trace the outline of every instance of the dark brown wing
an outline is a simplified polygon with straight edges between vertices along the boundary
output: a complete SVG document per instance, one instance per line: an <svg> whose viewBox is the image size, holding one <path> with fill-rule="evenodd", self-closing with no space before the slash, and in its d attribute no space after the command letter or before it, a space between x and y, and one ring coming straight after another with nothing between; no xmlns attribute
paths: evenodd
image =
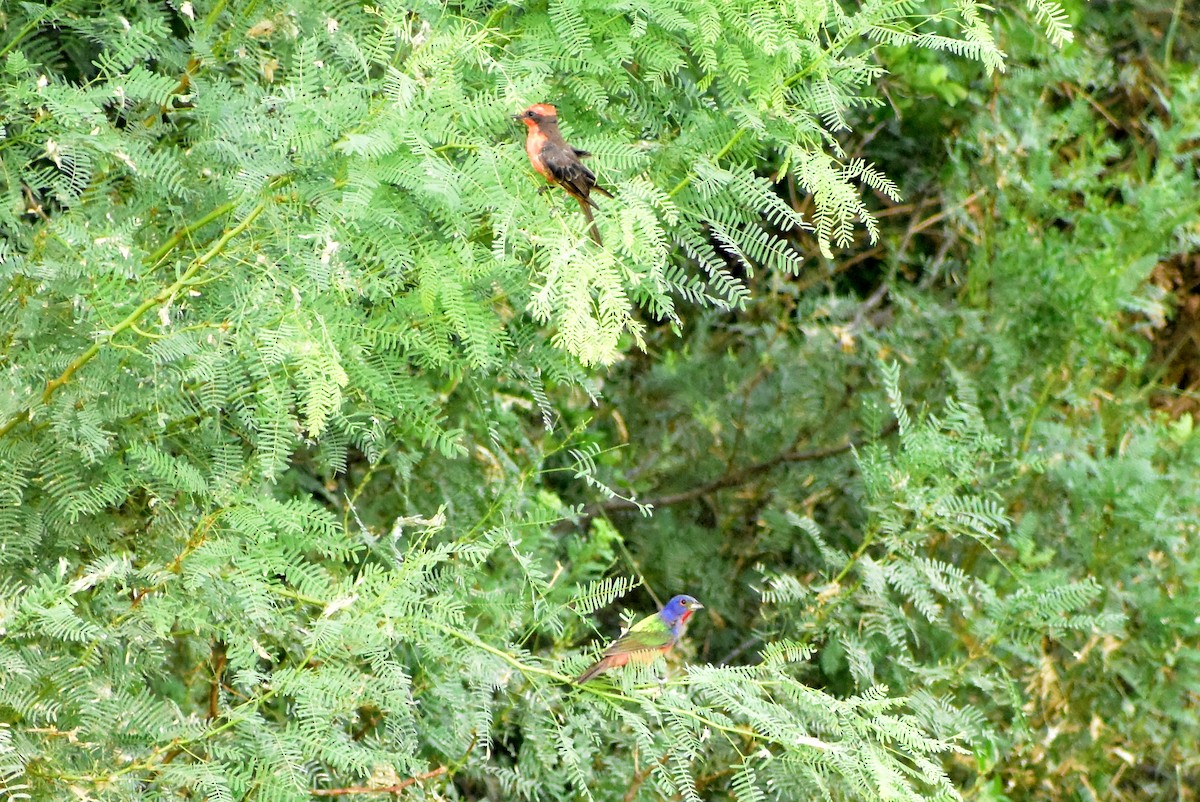
<svg viewBox="0 0 1200 802"><path fill-rule="evenodd" d="M592 190L606 197L612 198L613 196L611 192L598 184L594 183L594 175L593 177L593 185ZM575 155L579 157L580 159L592 156L590 152L576 148L573 148Z"/></svg>
<svg viewBox="0 0 1200 802"><path fill-rule="evenodd" d="M573 148L563 147L552 142L547 142L540 152L541 158L553 179L571 194L592 206L596 206L588 197L596 183L595 175L583 164Z"/></svg>

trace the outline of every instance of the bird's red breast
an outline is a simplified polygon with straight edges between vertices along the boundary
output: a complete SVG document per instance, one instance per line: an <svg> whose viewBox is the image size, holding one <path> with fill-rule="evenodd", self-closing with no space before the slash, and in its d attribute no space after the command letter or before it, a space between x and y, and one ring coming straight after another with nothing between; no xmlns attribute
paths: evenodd
<svg viewBox="0 0 1200 802"><path fill-rule="evenodd" d="M549 138L539 127L531 126L528 132L525 147L528 157L534 169L553 183L553 178L542 156L542 152Z"/></svg>

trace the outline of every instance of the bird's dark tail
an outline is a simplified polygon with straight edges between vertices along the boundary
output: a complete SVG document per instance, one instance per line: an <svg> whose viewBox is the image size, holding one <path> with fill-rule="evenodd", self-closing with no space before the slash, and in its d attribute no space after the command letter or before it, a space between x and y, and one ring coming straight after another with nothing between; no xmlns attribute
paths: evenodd
<svg viewBox="0 0 1200 802"><path fill-rule="evenodd" d="M592 203L588 199L581 197L577 197L581 207L582 212L588 223L590 236L598 246L603 247L603 245L598 228L591 210Z"/></svg>
<svg viewBox="0 0 1200 802"><path fill-rule="evenodd" d="M605 659L601 659L593 664L573 680L574 684L583 684L589 681L605 671L610 667Z"/></svg>

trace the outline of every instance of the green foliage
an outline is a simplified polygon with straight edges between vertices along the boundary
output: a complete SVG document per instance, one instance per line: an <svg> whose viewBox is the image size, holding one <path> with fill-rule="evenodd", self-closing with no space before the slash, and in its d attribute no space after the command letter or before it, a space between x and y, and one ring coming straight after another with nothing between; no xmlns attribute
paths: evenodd
<svg viewBox="0 0 1200 802"><path fill-rule="evenodd" d="M1002 402L1013 442L1035 470L1022 473L1012 490L1022 499L1016 546L1023 566L1052 565L1105 587L1104 607L1126 619L1120 632L1088 637L1071 650L1044 648L1039 670L1029 678L1029 737L1004 773L1014 796L1031 787L1069 799L1082 784L1100 794L1155 799L1189 798L1180 789L1195 787L1196 666L1195 620L1183 611L1195 602L1184 588L1195 584L1197 555L1185 532L1195 530L1200 492L1188 388L1158 385L1179 351L1166 324L1175 307L1193 304L1192 287L1172 298L1160 276L1191 260L1197 237L1196 125L1200 118L1200 96L1194 66L1171 73L1118 70L1101 52L1084 51L1067 60L1050 57L1044 67L1016 80L1031 92L1057 86L1033 115L1028 106L1001 101L994 116L955 152L957 176L974 180L1017 179L1021 191L997 194L977 230L981 246L963 271L965 300L987 313L987 369L1023 390ZM1148 20L1127 10L1097 23L1137 32ZM1159 395L1184 416L1174 423L1146 409L1148 397ZM1032 284L1038 293L1017 291Z"/></svg>
<svg viewBox="0 0 1200 802"><path fill-rule="evenodd" d="M954 110L904 96L938 60L900 49L885 51L895 71L885 84L904 116L860 148L904 188L928 187L882 226L879 256L855 255L853 271L757 281L743 316L692 315L686 354L636 362L620 376L601 435L654 445L653 459L611 452L610 484L632 475L654 519L627 517L616 504L600 506L626 529L629 551L650 587L706 587L721 616L699 648L711 660L755 663L754 649L776 639L816 656L798 667L809 684L848 694L877 683L906 696L929 732L957 736L972 756L945 761L966 796L979 799L1192 798L1197 787L1194 610L1196 509L1195 383L1167 384L1193 330L1197 103L1194 63L1167 73L1109 66L1150 21L1125 9L1096 18L1064 58L1043 51L1008 82L983 82L972 66L951 65L946 75L962 88ZM951 136L943 158L913 137ZM1146 52L1161 58L1161 41L1145 33ZM1179 38L1175 53L1195 53L1191 41ZM878 358L904 366L876 372ZM836 446L855 442L855 458Z"/></svg>
<svg viewBox="0 0 1200 802"><path fill-rule="evenodd" d="M946 799L1063 782L1034 744L1052 727L1118 784L1113 754L1151 763L1174 732L1194 724L1194 623L1161 588L1194 606L1195 438L1140 413L1088 412L1097 380L1132 407L1147 379L1129 315L1151 330L1171 306L1142 283L1152 263L1194 245L1196 77L1172 78L1170 108L1149 125L1157 155L1136 159L1112 142L1084 93L1031 118L1022 111L1047 79L1079 83L1085 69L1119 83L1089 51L1001 82L995 116L956 141L945 165L946 224L979 233L973 253L942 251L963 290L902 281L913 260L939 274L877 211L917 185L889 149L880 168L853 130L892 115L888 87L920 86L970 115L1014 35L1070 42L1063 9L1051 2L1018 3L1016 34L977 2L673 2L383 3L54 2L0 8L0 321L0 790L35 799L310 799L314 790L390 787L414 797L481 799ZM558 104L565 132L616 194L597 214L607 248L595 248L568 198L539 192L509 115L535 100ZM669 660L576 686L569 682L621 622L686 589L708 605ZM888 322L856 295L876 274L843 275L834 253L871 243L883 253ZM970 218L970 193L1019 180L981 219ZM1078 687L1089 706L1121 712L1096 729L1068 704Z"/></svg>

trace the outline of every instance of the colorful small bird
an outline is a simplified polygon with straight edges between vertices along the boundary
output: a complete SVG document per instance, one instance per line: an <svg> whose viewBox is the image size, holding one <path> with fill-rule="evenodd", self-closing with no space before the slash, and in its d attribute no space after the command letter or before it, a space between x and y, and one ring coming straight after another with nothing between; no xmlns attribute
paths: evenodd
<svg viewBox="0 0 1200 802"><path fill-rule="evenodd" d="M666 653L679 641L693 612L704 607L694 598L687 595L677 595L671 599L659 613L647 617L636 623L624 634L606 648L601 658L576 678L573 682L581 684L612 668L623 666L631 662L638 664L649 664L659 655Z"/></svg>
<svg viewBox="0 0 1200 802"><path fill-rule="evenodd" d="M582 163L581 159L590 156L589 152L568 146L558 128L556 107L546 103L536 103L512 118L523 122L527 127L526 152L532 165L550 184L559 186L578 201L589 226L590 235L597 245L603 245L591 209L599 207L589 197L593 190L607 197L614 197L608 190L596 184L596 178L593 172Z"/></svg>

